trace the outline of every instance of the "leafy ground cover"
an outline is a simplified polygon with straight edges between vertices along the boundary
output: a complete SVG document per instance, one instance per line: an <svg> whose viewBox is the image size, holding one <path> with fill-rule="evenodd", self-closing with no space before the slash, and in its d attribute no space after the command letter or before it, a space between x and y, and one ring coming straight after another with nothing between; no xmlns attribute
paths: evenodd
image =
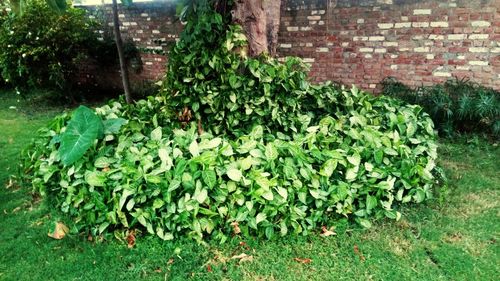
<svg viewBox="0 0 500 281"><path fill-rule="evenodd" d="M359 226L340 221L334 230L336 234L325 237L314 235L298 238L291 236L278 240L232 239L223 246L212 244L201 246L192 241L165 242L155 237L137 235L136 246L131 249L118 241L90 241L85 237L71 235L57 241L46 236L52 222L62 218L29 194L29 190L9 185L9 175L13 174L19 162L18 155L21 149L28 144L36 129L46 124L61 108L40 107L40 103L22 101L18 103L14 94L1 92L0 97L0 251L0 280L136 280L140 278L144 280L317 280L493 280L500 274L499 224L499 196L500 176L498 172L499 149L497 145L488 144L478 140L470 142L441 143L439 149L441 160L450 181L446 197L417 206L413 205L402 209L403 217L399 222L383 221L370 230L363 230Z"/></svg>

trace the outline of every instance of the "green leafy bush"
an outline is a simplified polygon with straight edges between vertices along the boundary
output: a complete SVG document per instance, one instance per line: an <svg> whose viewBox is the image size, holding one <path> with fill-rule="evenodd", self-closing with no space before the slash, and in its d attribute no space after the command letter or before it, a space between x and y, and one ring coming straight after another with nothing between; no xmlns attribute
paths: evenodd
<svg viewBox="0 0 500 281"><path fill-rule="evenodd" d="M383 93L401 99L412 104L417 104L421 106L429 113L441 134L445 136L451 136L456 132L476 132L489 134L500 136L500 92L478 85L467 80L449 80L443 84L441 84L413 89L391 78L383 80Z"/></svg>
<svg viewBox="0 0 500 281"><path fill-rule="evenodd" d="M43 87L63 89L67 84L77 64L79 58L85 55L85 51L95 44L97 36L94 32L93 23L86 18L84 10L69 8L66 13L60 14L49 8L45 1L33 0L25 2L22 16L10 12L0 28L0 64L1 77L12 85L18 87Z"/></svg>
<svg viewBox="0 0 500 281"><path fill-rule="evenodd" d="M90 227L96 235L110 228L115 229L143 227L166 240L185 234L199 238L209 235L222 240L232 233L234 224L238 224L243 233L263 235L270 238L277 234L284 235L289 232L306 234L342 215L355 218L366 227L370 224L368 216L399 218L398 203L419 202L432 196L432 187L436 180L433 175L436 155L432 122L417 106L404 106L392 99L373 97L353 90L333 93L344 110L335 112L316 123L305 127L292 137L267 134L261 125L255 125L251 131L236 138L205 133L198 136L195 123L190 123L186 129L181 129L167 119L158 121L162 98L143 100L132 107L115 102L95 110L96 114L105 121L120 118L129 120L119 131L109 132L100 140L90 140L90 150L72 165L63 166L64 154L57 138L63 139L73 121L66 125L70 115L60 117L42 132L42 136L28 153L26 168L33 169L30 180L37 191L53 195L57 206L75 219L76 225L84 229Z"/></svg>
<svg viewBox="0 0 500 281"><path fill-rule="evenodd" d="M432 197L433 186L437 183L435 162L437 155L432 121L420 106L406 105L392 98L371 96L359 91L330 85L311 85L307 80L303 65L299 59L288 58L283 64L269 58L250 59L244 55L245 39L238 27L219 28L226 21L211 10L199 10L195 20L188 23L170 59L170 69L162 94L130 105L115 101L94 111L82 107L73 113L60 116L40 132L40 136L24 154L25 179L32 184L35 191L48 196L56 207L73 218L77 230L90 230L94 236L113 230L119 238L124 229L141 228L166 240L186 235L198 239L209 237L223 241L235 234L264 236L270 238L289 233L308 234L340 217L349 217L367 228L371 225L369 217L399 219L401 203L419 202ZM106 124L122 120L114 130L106 130ZM199 32L212 29L215 34L211 39Z"/></svg>

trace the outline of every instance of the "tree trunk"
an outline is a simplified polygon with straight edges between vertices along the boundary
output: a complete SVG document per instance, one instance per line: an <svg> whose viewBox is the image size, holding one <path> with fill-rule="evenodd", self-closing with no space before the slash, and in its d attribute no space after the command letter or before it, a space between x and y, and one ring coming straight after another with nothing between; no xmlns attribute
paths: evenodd
<svg viewBox="0 0 500 281"><path fill-rule="evenodd" d="M278 45L278 35L280 24L280 16L281 0L264 0L264 8L266 12L266 21L267 19L266 26L267 30L268 50L269 54L274 57L276 53Z"/></svg>
<svg viewBox="0 0 500 281"><path fill-rule="evenodd" d="M239 24L243 27L249 43L249 56L257 56L265 52L268 52L268 45L266 25L266 13L263 4L263 0L236 0L234 10L232 11L233 21Z"/></svg>
<svg viewBox="0 0 500 281"><path fill-rule="evenodd" d="M120 68L122 80L126 101L128 104L132 103L132 99L130 91L130 85L127 65L125 57L124 58L123 44L119 27L118 11L117 4L117 0L112 0L113 22L115 40L119 58Z"/></svg>

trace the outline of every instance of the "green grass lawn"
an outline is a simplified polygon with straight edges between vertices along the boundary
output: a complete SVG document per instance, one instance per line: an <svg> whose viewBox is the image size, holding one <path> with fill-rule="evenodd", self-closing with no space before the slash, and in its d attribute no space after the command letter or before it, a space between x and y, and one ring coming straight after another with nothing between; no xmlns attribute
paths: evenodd
<svg viewBox="0 0 500 281"><path fill-rule="evenodd" d="M43 106L36 102L17 101L15 94L0 91L0 280L238 280L497 280L500 275L500 219L500 150L497 146L480 141L469 143L461 142L455 143L445 142L440 145L440 162L444 167L450 180L447 196L442 200L435 200L419 206L406 207L403 211L403 217L399 222L380 221L367 231L354 225L340 222L336 227L337 236L290 237L272 241L236 238L224 245L211 244L204 246L191 241L164 242L154 237L138 236L135 249L128 249L127 245L118 241L90 242L84 236L71 235L61 240L54 240L46 236L51 222L58 219L57 212L40 203L34 202L28 190L14 186L7 188L9 176L15 173L20 150L27 145L37 129L45 124L62 109ZM243 253L251 257L243 259L232 258Z"/></svg>

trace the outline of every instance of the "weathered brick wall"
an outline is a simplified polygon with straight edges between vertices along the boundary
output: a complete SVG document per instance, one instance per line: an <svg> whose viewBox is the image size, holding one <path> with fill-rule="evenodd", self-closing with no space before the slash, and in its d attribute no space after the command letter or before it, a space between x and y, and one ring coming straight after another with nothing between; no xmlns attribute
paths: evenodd
<svg viewBox="0 0 500 281"><path fill-rule="evenodd" d="M445 81L451 77L467 77L486 86L500 89L500 0L452 0L448 1L384 0L323 0L307 1L285 0L282 5L279 53L283 55L294 55L302 57L312 65L310 75L317 81L333 80L348 84L356 84L366 89L379 89L378 83L387 76L392 76L410 86L427 85Z"/></svg>
<svg viewBox="0 0 500 281"><path fill-rule="evenodd" d="M171 45L175 43L182 28L182 24L175 19L175 4L172 0L162 2L135 3L129 7L120 6L118 11L120 23L120 28L123 41L130 41L136 46L140 53L142 64L139 69L129 66L129 74L133 85L140 85L143 80L155 81L161 79L165 72L165 67L168 59L166 55ZM98 63L90 61L87 65L82 66L80 75L82 83L94 83L105 87L118 88L122 87L118 64L103 69ZM113 36L112 10L110 5L103 5L101 6L81 6L85 9L88 10L91 18L98 21L103 24L103 28L98 32L103 36Z"/></svg>
<svg viewBox="0 0 500 281"><path fill-rule="evenodd" d="M281 22L278 51L280 56L296 55L312 65L310 75L316 81L334 80L347 84L355 84L365 89L380 90L379 81L388 76L392 76L405 83L413 86L426 85L442 82L454 76L461 78L466 77L486 86L500 89L500 0L304 0L282 0ZM160 78L163 74L167 60L166 56L153 53L166 53L169 44L174 42L183 27L180 23L174 23L175 6L171 0L166 2L138 3L129 8L119 8L122 36L131 39L142 52L143 71L132 75L135 80ZM109 5L102 8L86 7L111 27L111 9ZM118 73L116 68L105 73L115 77L116 85L120 85Z"/></svg>

